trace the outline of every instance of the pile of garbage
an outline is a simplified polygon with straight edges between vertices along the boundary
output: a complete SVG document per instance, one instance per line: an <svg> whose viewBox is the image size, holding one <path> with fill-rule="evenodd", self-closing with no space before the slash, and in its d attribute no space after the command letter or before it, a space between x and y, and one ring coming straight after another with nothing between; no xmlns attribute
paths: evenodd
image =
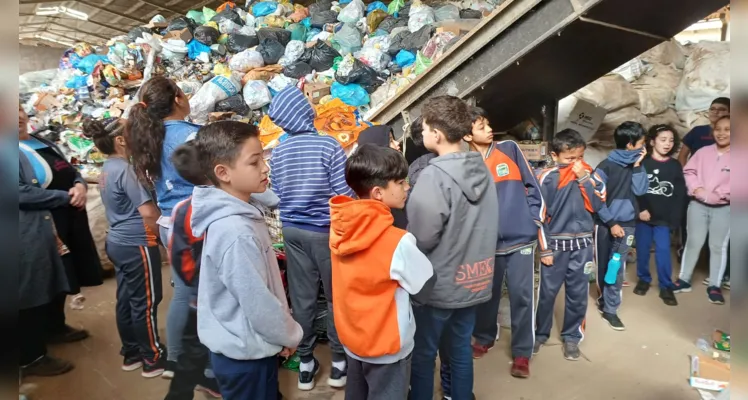
<svg viewBox="0 0 748 400"><path fill-rule="evenodd" d="M41 87L27 100L26 108L35 110L39 125L56 123L75 132L83 117L125 117L142 84L154 75L166 75L174 80L190 99L192 121L201 124L224 119L244 120L260 125L265 146L271 148L283 139L283 132L264 115L276 92L291 85L299 86L315 106L322 107L316 124L321 131L335 137L346 147L354 143L358 132L369 124L361 117L401 91L494 9L501 0L467 0L456 2L409 0L376 1L366 4L361 0L318 0L307 7L288 0L249 2L243 7L228 1L215 10L205 7L169 21L157 14L147 25L134 28L128 34L112 38L104 49L97 49L83 42L64 52L55 79ZM98 163L97 154L76 152L84 162Z"/></svg>

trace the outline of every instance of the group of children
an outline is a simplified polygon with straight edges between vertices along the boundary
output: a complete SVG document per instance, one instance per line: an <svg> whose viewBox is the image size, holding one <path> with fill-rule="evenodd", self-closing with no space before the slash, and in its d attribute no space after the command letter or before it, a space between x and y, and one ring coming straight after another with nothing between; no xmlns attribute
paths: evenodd
<svg viewBox="0 0 748 400"><path fill-rule="evenodd" d="M313 390L321 366L314 356L316 337L314 326L320 281L329 307L327 332L333 357L327 384L346 390L346 399L433 399L435 359L440 357L444 399L473 399L473 359L486 355L498 337L497 317L503 281L506 276L512 314L512 376L530 377L529 362L550 337L555 299L562 285L566 284L566 310L561 334L565 359L578 360L584 333L590 273L596 268L599 312L614 330L626 329L618 315L626 258L637 236L639 282L634 293L644 295L649 287L649 248L654 239L661 298L669 305L677 304L673 292L688 291L692 265L686 265L678 283L670 282L669 232L679 225L673 203L692 195L688 221L708 226L710 243L726 243L722 225L725 207L729 216L729 117L716 121L714 149L696 154L686 167L685 177L671 155L677 148L677 132L666 125L654 126L648 134L639 123L625 122L614 131L616 150L594 170L584 162L585 142L579 133L568 128L555 135L550 146L555 166L534 173L516 142L495 142L485 112L449 95L429 98L409 134L429 151L409 166L389 128L371 127L348 159L335 139L318 134L313 123L315 111L299 89L292 86L278 93L269 107L269 118L291 136L274 150L267 166L256 127L238 122L218 122L200 128L195 137L175 150L170 160L182 179L196 185L191 197L174 207L168 243L171 261L187 285L198 288L183 338L183 348L167 400L190 398L195 387L228 399L278 399L278 359L299 354L298 389ZM118 272L118 325L123 342L124 369L144 367L163 355L155 331L155 307L161 294L154 265L158 211L125 161L126 150L119 134L110 129L94 136L97 147L111 156L105 163L102 195L111 222L128 221L112 224L108 247ZM289 308L263 210L278 205L283 226L292 314ZM684 260L704 241L705 228L690 237ZM537 300L534 289L535 251L537 247L542 265ZM118 231L143 239L118 250ZM710 278L710 300L722 272L722 264ZM215 378L206 378L207 367Z"/></svg>

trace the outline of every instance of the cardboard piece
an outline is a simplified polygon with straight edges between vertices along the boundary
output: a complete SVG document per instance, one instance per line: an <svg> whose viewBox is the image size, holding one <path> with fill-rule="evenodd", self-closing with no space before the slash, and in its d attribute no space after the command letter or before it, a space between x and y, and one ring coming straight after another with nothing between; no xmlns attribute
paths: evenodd
<svg viewBox="0 0 748 400"><path fill-rule="evenodd" d="M545 160L548 153L548 142L542 142L538 143L517 143L520 149L528 161L541 161Z"/></svg>
<svg viewBox="0 0 748 400"><path fill-rule="evenodd" d="M308 100L314 105L318 104L321 98L330 94L331 92L331 85L323 83L306 83L304 86L304 93Z"/></svg>
<svg viewBox="0 0 748 400"><path fill-rule="evenodd" d="M47 93L40 93L38 98L34 104L35 111L41 112L49 110L55 108L59 108L63 105L58 101L54 95Z"/></svg>
<svg viewBox="0 0 748 400"><path fill-rule="evenodd" d="M215 122L225 120L229 120L236 114L233 112L212 112L210 113L209 114L209 121L207 122Z"/></svg>
<svg viewBox="0 0 748 400"><path fill-rule="evenodd" d="M606 108L598 107L591 103L577 98L573 96L569 96L558 103L558 124L557 131L567 129L573 129L580 133L585 141L589 141L597 131L602 123L607 113Z"/></svg>
<svg viewBox="0 0 748 400"><path fill-rule="evenodd" d="M166 41L171 39L182 40L186 44L190 42L193 37L188 28L185 28L181 30L174 30L169 32L162 38Z"/></svg>
<svg viewBox="0 0 748 400"><path fill-rule="evenodd" d="M143 26L150 29L159 29L159 30L167 28L169 24L168 22L151 22L148 24Z"/></svg>
<svg viewBox="0 0 748 400"><path fill-rule="evenodd" d="M705 357L694 356L691 359L689 383L693 388L717 391L721 391L729 387L731 372L730 364L725 363Z"/></svg>

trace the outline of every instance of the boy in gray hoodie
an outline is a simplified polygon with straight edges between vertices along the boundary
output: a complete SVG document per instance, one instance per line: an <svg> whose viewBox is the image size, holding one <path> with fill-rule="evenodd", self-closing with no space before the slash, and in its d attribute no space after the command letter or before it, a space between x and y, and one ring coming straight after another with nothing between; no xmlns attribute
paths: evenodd
<svg viewBox="0 0 748 400"><path fill-rule="evenodd" d="M199 164L206 177L216 186L196 186L192 198L192 230L195 237L204 236L198 290L198 333L200 340L211 352L211 362L223 396L226 400L241 399L276 400L278 395L278 355L289 357L301 340L302 330L290 314L272 244L261 208L250 195L265 192L268 182L268 168L262 157L262 148L256 127L239 122L223 121L200 128L195 141Z"/></svg>
<svg viewBox="0 0 748 400"><path fill-rule="evenodd" d="M409 231L416 237L419 248L432 262L437 279L432 294L426 305L414 308L416 327L411 376L411 400L431 400L433 396L435 359L442 335L447 337L446 344L450 351L452 398L456 400L472 399L473 375L471 337L475 322L475 306L491 299L496 242L498 235L498 200L489 173L481 155L476 152L461 152L461 139L472 130L472 122L468 107L462 100L451 96L438 96L429 100L423 107L423 140L425 147L437 155L421 173L411 193L406 210L409 223Z"/></svg>

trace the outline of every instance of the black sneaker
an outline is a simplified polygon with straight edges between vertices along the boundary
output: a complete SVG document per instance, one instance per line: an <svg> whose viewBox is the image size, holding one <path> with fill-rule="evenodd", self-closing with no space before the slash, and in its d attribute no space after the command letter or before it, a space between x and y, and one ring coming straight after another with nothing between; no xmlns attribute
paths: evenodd
<svg viewBox="0 0 748 400"><path fill-rule="evenodd" d="M633 291L633 293L640 296L645 296L648 291L650 287L650 283L647 282L642 280L639 280L636 286Z"/></svg>
<svg viewBox="0 0 748 400"><path fill-rule="evenodd" d="M692 290L692 286L690 283L680 279L678 279L674 284L673 292L677 294L678 293L684 293L691 292Z"/></svg>
<svg viewBox="0 0 748 400"><path fill-rule="evenodd" d="M28 365L21 368L21 372L22 376L42 376L47 377L61 375L71 371L74 367L73 363L47 355L46 355L38 360Z"/></svg>
<svg viewBox="0 0 748 400"><path fill-rule="evenodd" d="M540 349L545 343L545 341L538 340L536 339L534 343L533 350L533 355L537 354L539 353Z"/></svg>
<svg viewBox="0 0 748 400"><path fill-rule="evenodd" d="M166 365L167 363L165 358L159 358L156 362L151 362L147 360L143 360L141 376L145 378L153 378L158 377L162 375L166 369Z"/></svg>
<svg viewBox="0 0 748 400"><path fill-rule="evenodd" d="M315 378L320 368L319 362L315 359L313 359L313 370L310 372L299 372L298 379L298 389L304 391L310 391L314 389L315 385Z"/></svg>
<svg viewBox="0 0 748 400"><path fill-rule="evenodd" d="M160 376L164 379L169 379L167 380L173 379L177 365L177 361L167 361L166 364L165 369L162 375Z"/></svg>
<svg viewBox="0 0 748 400"><path fill-rule="evenodd" d="M195 386L195 391L203 393L208 397L218 399L222 398L220 391L220 387L215 379L205 379L202 383Z"/></svg>
<svg viewBox="0 0 748 400"><path fill-rule="evenodd" d="M603 312L602 317L607 321L611 328L617 331L621 331L625 330L625 327L623 323L617 315L618 314L613 314L605 312Z"/></svg>
<svg viewBox="0 0 748 400"><path fill-rule="evenodd" d="M347 382L347 371L342 371L337 368L333 366L331 369L331 372L327 382L329 386L335 388L340 389L345 387Z"/></svg>
<svg viewBox="0 0 748 400"><path fill-rule="evenodd" d="M708 297L709 301L714 304L722 305L725 304L725 301L720 288L716 287L710 287L707 289Z"/></svg>
<svg viewBox="0 0 748 400"><path fill-rule="evenodd" d="M678 304L676 297L674 294L673 290L670 288L664 288L660 290L660 294L659 296L667 306L677 306Z"/></svg>
<svg viewBox="0 0 748 400"><path fill-rule="evenodd" d="M452 400L452 397L447 395L444 395L442 398L442 400ZM472 400L476 400L476 397L474 393L472 395ZM408 398L410 399L410 394Z"/></svg>
<svg viewBox="0 0 748 400"><path fill-rule="evenodd" d="M64 329L60 332L55 333L50 336L47 341L50 344L58 344L71 343L83 340L90 336L87 330L81 329L77 329L72 327L68 325L65 325Z"/></svg>
<svg viewBox="0 0 748 400"><path fill-rule="evenodd" d="M124 371L130 372L139 369L143 366L143 363L140 355L133 355L131 356L125 355L123 361L121 368Z"/></svg>
<svg viewBox="0 0 748 400"><path fill-rule="evenodd" d="M573 361L577 361L580 356L580 352L578 343L567 341L569 342L564 342L563 347L563 353L566 360Z"/></svg>
<svg viewBox="0 0 748 400"><path fill-rule="evenodd" d="M600 300L596 300L596 303L597 309L600 314L603 314L604 306L604 302L603 302Z"/></svg>

